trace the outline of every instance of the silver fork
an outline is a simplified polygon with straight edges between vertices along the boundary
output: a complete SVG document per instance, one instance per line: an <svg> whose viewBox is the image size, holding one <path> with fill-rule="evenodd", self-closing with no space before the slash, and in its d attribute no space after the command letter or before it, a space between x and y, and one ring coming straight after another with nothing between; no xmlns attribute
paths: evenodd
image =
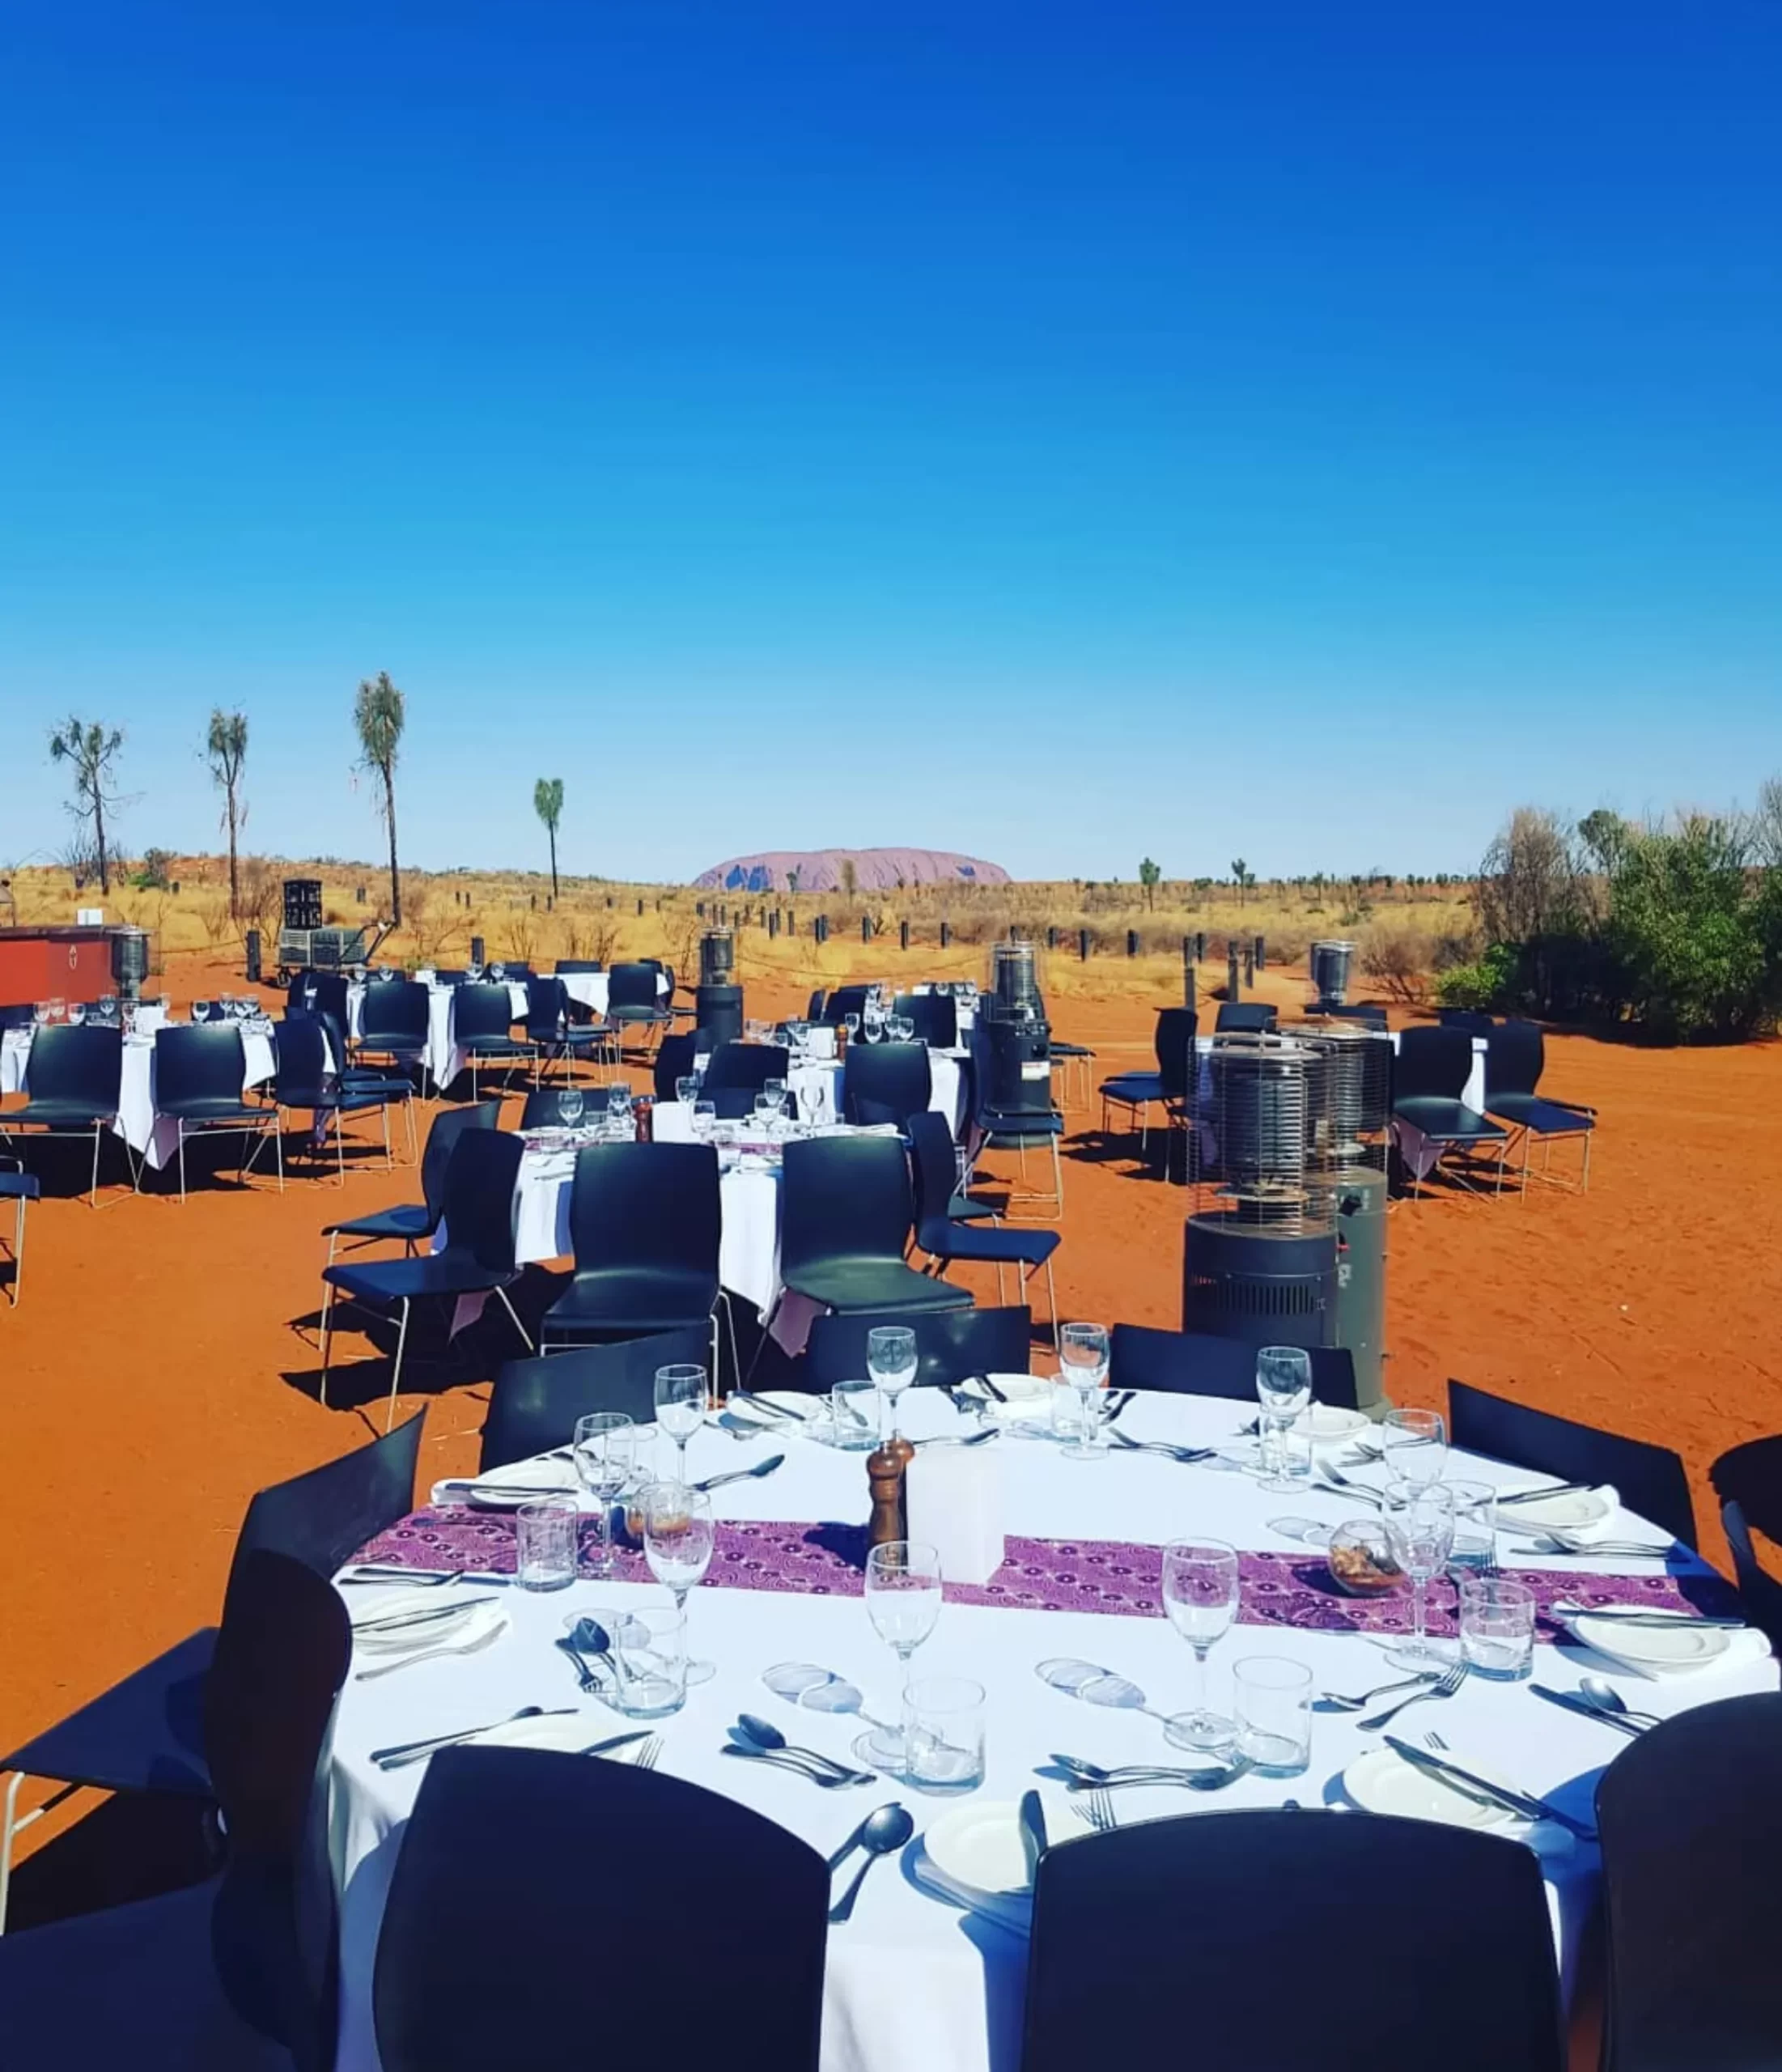
<svg viewBox="0 0 1782 2072"><path fill-rule="evenodd" d="M1431 1730L1425 1734L1425 1743L1432 1749L1439 1752L1449 1752L1449 1745L1439 1731Z"/></svg>
<svg viewBox="0 0 1782 2072"><path fill-rule="evenodd" d="M1465 1662L1457 1662L1433 1684L1399 1701L1383 1712L1358 1722L1364 1730L1380 1730L1409 1706L1428 1700L1452 1698L1457 1692L1466 1673Z"/></svg>
<svg viewBox="0 0 1782 2072"><path fill-rule="evenodd" d="M662 1742L659 1736L652 1735L639 1746L633 1760L634 1767L652 1771L656 1768L662 1749Z"/></svg>
<svg viewBox="0 0 1782 2072"><path fill-rule="evenodd" d="M1111 1832L1118 1826L1118 1821L1110 1793L1104 1789L1097 1789L1072 1802L1076 1810L1093 1830L1098 1832Z"/></svg>

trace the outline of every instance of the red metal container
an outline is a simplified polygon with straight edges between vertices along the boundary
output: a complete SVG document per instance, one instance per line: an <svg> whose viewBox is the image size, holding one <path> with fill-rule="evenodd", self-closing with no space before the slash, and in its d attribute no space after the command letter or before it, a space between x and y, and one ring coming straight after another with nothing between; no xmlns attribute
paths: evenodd
<svg viewBox="0 0 1782 2072"><path fill-rule="evenodd" d="M111 972L110 931L102 927L62 926L0 928L0 1005L28 1004L53 998L89 1003L117 990Z"/></svg>

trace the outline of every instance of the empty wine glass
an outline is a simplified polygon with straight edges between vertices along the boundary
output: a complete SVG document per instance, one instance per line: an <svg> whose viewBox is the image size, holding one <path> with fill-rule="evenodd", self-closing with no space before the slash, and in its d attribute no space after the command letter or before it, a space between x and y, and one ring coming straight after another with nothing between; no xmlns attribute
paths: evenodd
<svg viewBox="0 0 1782 2072"><path fill-rule="evenodd" d="M73 1026L81 1026L84 1023L87 1010L84 1004L76 1001L70 1004L68 1016L70 1025Z"/></svg>
<svg viewBox="0 0 1782 2072"><path fill-rule="evenodd" d="M707 1405L707 1373L702 1365L688 1363L667 1365L655 1370L654 1398L658 1427L674 1438L679 1451L680 1479L685 1480L686 1441L702 1425Z"/></svg>
<svg viewBox="0 0 1782 2072"><path fill-rule="evenodd" d="M584 1096L581 1089L571 1086L561 1089L556 1098L559 1117L565 1128L573 1130L579 1124L584 1110Z"/></svg>
<svg viewBox="0 0 1782 2072"><path fill-rule="evenodd" d="M211 1008L209 1000L194 1000L192 1004L192 1017L193 1023L206 1024L210 1019Z"/></svg>
<svg viewBox="0 0 1782 2072"><path fill-rule="evenodd" d="M578 1419L573 1436L572 1458L579 1481L595 1502L596 1539L590 1572L602 1577L611 1573L613 1562L612 1505L627 1488L633 1472L636 1433L632 1418L620 1412L596 1412Z"/></svg>
<svg viewBox="0 0 1782 2072"><path fill-rule="evenodd" d="M1193 1649L1196 1664L1196 1690L1193 1707L1168 1722L1165 1735L1174 1746L1211 1752L1229 1746L1235 1731L1232 1719L1211 1711L1207 1704L1207 1657L1235 1620L1239 1603L1240 1569L1237 1549L1223 1541L1207 1539L1199 1541L1177 1540L1167 1543L1162 1552L1161 1591L1164 1608L1173 1626Z"/></svg>
<svg viewBox="0 0 1782 2072"><path fill-rule="evenodd" d="M842 1017L842 1026L851 1043L859 1036L861 1025L861 1016L857 1013L848 1013Z"/></svg>
<svg viewBox="0 0 1782 2072"><path fill-rule="evenodd" d="M628 1124L631 1119L632 1097L630 1088L623 1083L615 1083L607 1089L607 1110L609 1124L622 1126Z"/></svg>
<svg viewBox="0 0 1782 2072"><path fill-rule="evenodd" d="M772 1123L777 1113L776 1106L771 1096L764 1090L755 1094L752 1108L753 1120L757 1129L765 1133L770 1132Z"/></svg>
<svg viewBox="0 0 1782 2072"><path fill-rule="evenodd" d="M770 1103L772 1114L776 1117L783 1114L786 1109L788 1089L786 1080L779 1077L769 1077L763 1081L762 1091Z"/></svg>
<svg viewBox="0 0 1782 2072"><path fill-rule="evenodd" d="M1309 1352L1299 1347L1264 1346L1257 1353L1256 1388L1259 1407L1259 1447L1264 1474L1260 1485L1267 1489L1291 1491L1298 1488L1301 1480L1288 1473L1286 1435L1309 1411L1313 1399L1312 1369Z"/></svg>
<svg viewBox="0 0 1782 2072"><path fill-rule="evenodd" d="M653 1484L643 1497L645 1557L653 1576L672 1593L685 1641L687 1599L709 1568L715 1548L715 1531L709 1496L677 1482ZM685 1679L689 1684L706 1681L715 1673L712 1663L689 1658L685 1662Z"/></svg>
<svg viewBox="0 0 1782 2072"><path fill-rule="evenodd" d="M906 1326L874 1327L868 1334L867 1361L868 1373L881 1397L880 1437L885 1437L885 1414L882 1405L889 1403L892 1437L897 1437L897 1404L904 1388L914 1378L919 1364L914 1331Z"/></svg>
<svg viewBox="0 0 1782 2072"><path fill-rule="evenodd" d="M1392 1475L1418 1485L1441 1481L1448 1464L1448 1449L1445 1423L1440 1412L1421 1409L1395 1409L1388 1412L1380 1425L1384 1463Z"/></svg>
<svg viewBox="0 0 1782 2072"><path fill-rule="evenodd" d="M903 1693L909 1689L910 1656L933 1631L944 1602L939 1551L923 1543L895 1540L872 1548L868 1556L864 1592L868 1613L876 1633L897 1654ZM900 1701L898 1725L879 1727L855 1743L855 1754L876 1768L901 1773L908 1768L908 1747Z"/></svg>
<svg viewBox="0 0 1782 2072"><path fill-rule="evenodd" d="M1101 1395L1110 1364L1110 1335L1107 1327L1095 1323L1075 1323L1065 1325L1059 1334L1060 1377L1076 1391L1080 1407L1080 1427L1078 1438L1065 1449L1065 1457L1082 1461L1103 1458L1107 1450L1101 1428Z"/></svg>
<svg viewBox="0 0 1782 2072"><path fill-rule="evenodd" d="M1414 1482L1402 1477L1390 1482L1381 1497L1381 1515L1394 1561L1412 1579L1413 1629L1410 1641L1387 1654L1390 1664L1414 1671L1447 1667L1452 1659L1452 1649L1429 1639L1426 1632L1427 1590L1430 1579L1445 1570L1453 1549L1455 1519L1454 1492L1439 1480Z"/></svg>
<svg viewBox="0 0 1782 2072"><path fill-rule="evenodd" d="M696 1076L687 1075L676 1078L675 1092L677 1102L690 1106L698 1101L699 1081Z"/></svg>
<svg viewBox="0 0 1782 2072"><path fill-rule="evenodd" d="M498 961L491 963L487 969L490 980L495 983L502 983L505 976L505 963Z"/></svg>

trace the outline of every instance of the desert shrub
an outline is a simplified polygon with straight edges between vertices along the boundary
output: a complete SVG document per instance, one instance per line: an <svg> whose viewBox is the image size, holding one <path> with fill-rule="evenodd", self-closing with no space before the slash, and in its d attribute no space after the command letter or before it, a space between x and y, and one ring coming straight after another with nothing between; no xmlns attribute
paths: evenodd
<svg viewBox="0 0 1782 2072"><path fill-rule="evenodd" d="M1392 999L1408 1003L1420 1001L1426 995L1436 954L1436 939L1428 931L1408 920L1377 922L1368 929L1358 946L1358 960L1363 974L1384 989Z"/></svg>
<svg viewBox="0 0 1782 2072"><path fill-rule="evenodd" d="M129 883L138 890L166 891L170 889L172 868L176 859L173 852L163 848L151 847L145 851L137 871L130 876Z"/></svg>
<svg viewBox="0 0 1782 2072"><path fill-rule="evenodd" d="M1517 808L1483 860L1476 896L1481 923L1488 941L1522 943L1547 934L1564 934L1577 925L1583 908L1579 881L1583 873L1574 832L1559 816L1536 808Z"/></svg>
<svg viewBox="0 0 1782 2072"><path fill-rule="evenodd" d="M1474 962L1458 964L1440 974L1435 985L1436 997L1441 1005L1490 1012L1517 1005L1513 996L1518 978L1517 946L1500 943L1489 945Z"/></svg>

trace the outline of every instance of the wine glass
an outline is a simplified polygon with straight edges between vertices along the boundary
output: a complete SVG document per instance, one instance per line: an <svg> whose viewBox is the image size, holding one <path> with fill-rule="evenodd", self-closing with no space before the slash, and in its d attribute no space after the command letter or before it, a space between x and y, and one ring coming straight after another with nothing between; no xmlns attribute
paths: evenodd
<svg viewBox="0 0 1782 2072"><path fill-rule="evenodd" d="M698 1101L699 1081L693 1074L677 1077L675 1083L675 1092L677 1102L690 1107Z"/></svg>
<svg viewBox="0 0 1782 2072"><path fill-rule="evenodd" d="M770 1103L771 1114L776 1118L783 1114L787 1105L788 1089L786 1081L780 1077L769 1077L763 1081L762 1092Z"/></svg>
<svg viewBox="0 0 1782 2072"><path fill-rule="evenodd" d="M701 1143L709 1143L712 1140L716 1124L716 1104L713 1100L701 1099L694 1103L692 1127L695 1139Z"/></svg>
<svg viewBox="0 0 1782 2072"><path fill-rule="evenodd" d="M71 1026L80 1026L83 1025L87 1008L83 1002L70 1002L68 1012L69 1022Z"/></svg>
<svg viewBox="0 0 1782 2072"><path fill-rule="evenodd" d="M1287 1471L1286 1434L1309 1409L1313 1398L1312 1369L1309 1352L1299 1347L1264 1346L1257 1353L1256 1386L1260 1411L1259 1439L1263 1476L1260 1485L1266 1489L1292 1491L1301 1484Z"/></svg>
<svg viewBox="0 0 1782 2072"><path fill-rule="evenodd" d="M1065 1325L1059 1334L1060 1374L1077 1393L1080 1414L1080 1436L1064 1450L1067 1458L1094 1460L1104 1458L1107 1450L1101 1428L1101 1392L1107 1375L1110 1360L1110 1335L1107 1327L1095 1323L1075 1323Z"/></svg>
<svg viewBox="0 0 1782 2072"><path fill-rule="evenodd" d="M703 1422L707 1399L707 1377L704 1366L691 1363L667 1365L655 1370L654 1399L658 1427L674 1438L679 1450L680 1480L685 1480L685 1451L688 1440Z"/></svg>
<svg viewBox="0 0 1782 2072"><path fill-rule="evenodd" d="M596 1501L596 1540L592 1573L603 1577L612 1573L613 1560L611 1506L628 1486L633 1472L636 1433L632 1418L622 1413L603 1412L588 1414L578 1420L573 1436L572 1458L580 1485Z"/></svg>
<svg viewBox="0 0 1782 2072"><path fill-rule="evenodd" d="M861 1016L857 1013L848 1013L842 1017L842 1026L851 1043L859 1037L861 1025Z"/></svg>
<svg viewBox="0 0 1782 2072"><path fill-rule="evenodd" d="M505 965L503 962L497 961L490 963L488 968L488 974L490 980L494 983L502 983L505 976Z"/></svg>
<svg viewBox="0 0 1782 2072"><path fill-rule="evenodd" d="M868 1372L881 1399L880 1438L885 1440L885 1403L889 1403L892 1437L897 1437L897 1404L903 1390L914 1378L919 1363L914 1330L902 1326L883 1326L872 1327L868 1333L867 1360Z"/></svg>
<svg viewBox="0 0 1782 2072"><path fill-rule="evenodd" d="M1387 1654L1390 1665L1414 1671L1448 1667L1453 1650L1429 1639L1426 1633L1427 1589L1430 1579L1445 1570L1452 1552L1455 1524L1453 1491L1439 1480L1414 1482L1401 1477L1390 1483L1381 1498L1381 1518L1394 1561L1411 1578L1413 1591L1413 1631L1410 1641Z"/></svg>
<svg viewBox="0 0 1782 2072"><path fill-rule="evenodd" d="M1381 1422L1381 1436L1384 1463L1391 1475L1417 1485L1440 1482L1445 1475L1448 1460L1446 1432L1442 1416L1433 1410L1396 1409L1389 1412Z"/></svg>
<svg viewBox="0 0 1782 2072"><path fill-rule="evenodd" d="M1230 1745L1235 1731L1232 1720L1210 1710L1207 1703L1207 1655L1235 1621L1239 1603L1239 1559L1236 1548L1220 1540L1200 1541L1175 1540L1165 1544L1162 1555L1161 1591L1165 1611L1175 1630L1191 1645L1196 1662L1195 1702L1190 1709L1169 1720L1165 1727L1165 1738L1176 1747L1212 1752Z"/></svg>
<svg viewBox="0 0 1782 2072"><path fill-rule="evenodd" d="M921 1542L892 1541L872 1548L868 1557L864 1590L867 1610L875 1632L896 1651L900 1666L902 1692L908 1692L910 1656L934 1629L943 1604L942 1577L938 1550ZM880 1726L855 1743L855 1756L875 1767L896 1773L908 1771L908 1748L905 1707L900 1700L898 1724Z"/></svg>
<svg viewBox="0 0 1782 2072"><path fill-rule="evenodd" d="M630 1087L622 1082L612 1085L607 1090L607 1115L609 1128L615 1126L622 1132L631 1119L632 1095Z"/></svg>
<svg viewBox="0 0 1782 2072"><path fill-rule="evenodd" d="M753 1121L757 1129L764 1134L770 1133L773 1122L778 1110L771 1097L764 1090L757 1093L753 1102L752 1111Z"/></svg>
<svg viewBox="0 0 1782 2072"><path fill-rule="evenodd" d="M574 1130L580 1123L585 1107L584 1094L580 1088L571 1086L559 1089L557 1098L557 1106L560 1119L566 1129Z"/></svg>
<svg viewBox="0 0 1782 2072"><path fill-rule="evenodd" d="M210 1021L211 1008L209 1000L194 1000L192 1004L192 1020L196 1024L206 1024Z"/></svg>
<svg viewBox="0 0 1782 2072"><path fill-rule="evenodd" d="M644 1551L651 1574L672 1593L685 1645L686 1599L707 1572L715 1548L715 1526L709 1497L679 1482L653 1484L643 1496ZM684 1664L688 1684L706 1681L715 1674L712 1663L688 1658Z"/></svg>

